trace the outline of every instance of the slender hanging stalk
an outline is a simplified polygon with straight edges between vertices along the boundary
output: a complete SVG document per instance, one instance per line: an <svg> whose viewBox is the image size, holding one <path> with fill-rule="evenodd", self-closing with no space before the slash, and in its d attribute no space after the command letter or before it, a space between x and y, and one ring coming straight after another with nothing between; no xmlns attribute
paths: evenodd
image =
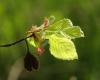
<svg viewBox="0 0 100 80"><path fill-rule="evenodd" d="M30 53L28 44L26 38L25 40L27 48L27 53Z"/></svg>

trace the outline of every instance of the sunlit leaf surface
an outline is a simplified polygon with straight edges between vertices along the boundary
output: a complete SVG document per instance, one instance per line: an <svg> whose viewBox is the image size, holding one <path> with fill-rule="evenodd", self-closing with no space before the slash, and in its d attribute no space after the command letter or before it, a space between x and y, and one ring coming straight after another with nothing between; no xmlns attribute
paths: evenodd
<svg viewBox="0 0 100 80"><path fill-rule="evenodd" d="M45 33L44 31L45 35L46 39L47 38L53 34L60 34L64 36L69 37L71 39L82 37L84 37L84 33L83 32L79 26L73 26L72 22L68 19L65 19L65 18L61 20L56 22L48 27L46 31L45 29Z"/></svg>
<svg viewBox="0 0 100 80"><path fill-rule="evenodd" d="M51 37L50 35L49 41L50 47L50 51L53 56L59 59L65 60L69 60L78 59L78 58L74 44L71 40L64 37L62 38L58 36L54 35L52 35Z"/></svg>

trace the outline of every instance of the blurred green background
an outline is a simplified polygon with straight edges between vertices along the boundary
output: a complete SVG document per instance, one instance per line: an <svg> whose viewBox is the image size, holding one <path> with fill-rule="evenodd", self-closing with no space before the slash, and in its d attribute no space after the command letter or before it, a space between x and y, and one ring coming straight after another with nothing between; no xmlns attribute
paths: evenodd
<svg viewBox="0 0 100 80"><path fill-rule="evenodd" d="M12 42L17 40L25 36L26 31L30 28L31 28L32 24L36 24L39 26L42 22L44 17L52 15L56 16L57 20L58 19L68 18L71 19L74 25L78 25L81 27L85 34L85 38L81 38L74 40L79 57L79 59L77 60L69 61L65 61L59 60L53 57L48 50L50 46L45 46L46 50L45 53L38 58L40 61L40 68L38 71L28 72L23 68L23 58L26 54L26 50L24 42L8 48L0 48L0 80L100 80L100 1L98 0L0 0L0 44L4 44ZM34 54L34 50L32 46L30 46L32 54L33 52Z"/></svg>

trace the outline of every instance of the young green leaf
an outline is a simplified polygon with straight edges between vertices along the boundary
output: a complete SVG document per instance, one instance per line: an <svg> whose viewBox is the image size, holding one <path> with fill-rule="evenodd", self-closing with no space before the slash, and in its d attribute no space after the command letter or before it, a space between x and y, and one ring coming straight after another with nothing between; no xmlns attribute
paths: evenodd
<svg viewBox="0 0 100 80"><path fill-rule="evenodd" d="M35 47L39 47L39 42L38 42L33 38L31 37L26 40L31 44L31 45Z"/></svg>
<svg viewBox="0 0 100 80"><path fill-rule="evenodd" d="M49 26L48 27L45 31L44 33L48 36L59 32L60 31L64 28L67 28L72 27L72 24L70 20L68 19L65 19L58 21L53 24Z"/></svg>
<svg viewBox="0 0 100 80"><path fill-rule="evenodd" d="M41 33L37 33L35 32L32 37L31 37L27 39L30 44L35 47L40 47L41 43L43 40L41 36Z"/></svg>
<svg viewBox="0 0 100 80"><path fill-rule="evenodd" d="M79 26L74 26L69 28L65 28L61 31L70 37L72 39L82 37L84 37L84 33L83 32Z"/></svg>
<svg viewBox="0 0 100 80"><path fill-rule="evenodd" d="M53 56L59 59L65 60L69 60L78 59L77 53L73 42L71 40L64 37L60 37L56 35L51 35L49 38L50 51Z"/></svg>
<svg viewBox="0 0 100 80"><path fill-rule="evenodd" d="M48 27L48 30L55 31L55 30L59 30L64 28L68 28L73 26L72 22L68 19L65 19L65 18L61 20L56 22Z"/></svg>
<svg viewBox="0 0 100 80"><path fill-rule="evenodd" d="M80 28L79 26L73 26L72 22L68 19L65 19L61 20L57 22L56 22L48 27L44 32L45 34L45 38L49 39L47 38L53 34L61 34L63 36L69 37L71 39L82 37L84 37L84 33L83 32Z"/></svg>

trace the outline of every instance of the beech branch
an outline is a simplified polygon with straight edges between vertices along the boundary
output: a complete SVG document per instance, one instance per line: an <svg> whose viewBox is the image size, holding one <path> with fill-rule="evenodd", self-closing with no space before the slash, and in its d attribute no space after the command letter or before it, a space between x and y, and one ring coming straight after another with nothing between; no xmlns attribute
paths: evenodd
<svg viewBox="0 0 100 80"><path fill-rule="evenodd" d="M21 42L32 36L33 36L33 34L31 35L21 39L14 42L2 45L0 45L0 47L9 47L16 44Z"/></svg>

